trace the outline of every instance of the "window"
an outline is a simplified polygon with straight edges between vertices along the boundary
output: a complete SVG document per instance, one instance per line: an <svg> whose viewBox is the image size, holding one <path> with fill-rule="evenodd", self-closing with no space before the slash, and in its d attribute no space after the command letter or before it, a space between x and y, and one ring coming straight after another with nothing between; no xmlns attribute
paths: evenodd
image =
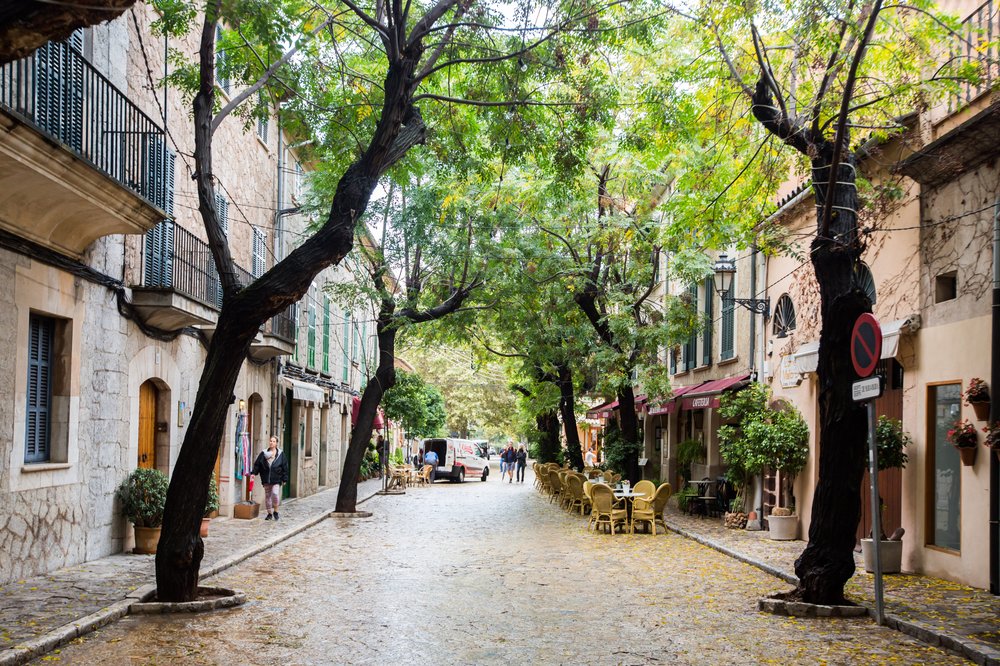
<svg viewBox="0 0 1000 666"><path fill-rule="evenodd" d="M772 332L775 337L779 338L783 338L787 337L788 333L795 330L796 326L796 322L794 306L790 298L787 294L783 294L777 301L773 315L772 322Z"/></svg>
<svg viewBox="0 0 1000 666"><path fill-rule="evenodd" d="M309 367L316 367L316 310L315 305L310 305L308 312L307 349L307 363Z"/></svg>
<svg viewBox="0 0 1000 666"><path fill-rule="evenodd" d="M221 25L216 25L216 33L215 37L216 43L216 65L215 72L217 84L227 96L231 93L230 79L223 73L225 72L228 58L222 46L222 30Z"/></svg>
<svg viewBox="0 0 1000 666"><path fill-rule="evenodd" d="M734 333L735 305L734 301L730 299L726 299L721 302L721 313L720 338L720 360L728 360L735 357L734 343L735 339Z"/></svg>
<svg viewBox="0 0 1000 666"><path fill-rule="evenodd" d="M960 418L962 389L959 383L929 386L928 404L933 411L929 420L931 452L933 460L930 465L933 474L932 485L933 492L928 495L931 503L928 513L930 544L953 550L960 550L961 490L961 467L959 453L947 440L947 433Z"/></svg>
<svg viewBox="0 0 1000 666"><path fill-rule="evenodd" d="M36 463L50 461L50 440L52 425L53 348L55 333L55 324L53 319L33 314L29 318L27 401L26 418L25 463Z"/></svg>
<svg viewBox="0 0 1000 666"><path fill-rule="evenodd" d="M265 272L267 267L266 256L266 233L258 227L254 226L253 229L252 264L252 274L255 279L260 277Z"/></svg>
<svg viewBox="0 0 1000 666"><path fill-rule="evenodd" d="M682 371L687 371L697 367L697 343L698 341L696 332L692 332L687 342L684 347ZM690 299L689 302L693 310L697 311L698 299L698 287L697 283L691 283L688 294Z"/></svg>
<svg viewBox="0 0 1000 666"><path fill-rule="evenodd" d="M342 381L346 383L349 382L349 372L350 358L349 353L350 327L350 313L345 310L344 315L343 334L341 342L343 353L343 366Z"/></svg>
<svg viewBox="0 0 1000 666"><path fill-rule="evenodd" d="M266 145L268 140L269 120L269 110L265 95L258 93L258 104L261 109L262 116L258 117L257 122L257 135Z"/></svg>
<svg viewBox="0 0 1000 666"><path fill-rule="evenodd" d="M935 303L940 303L946 301L955 299L957 296L957 271L953 271L936 276L935 280Z"/></svg>
<svg viewBox="0 0 1000 666"><path fill-rule="evenodd" d="M713 342L712 337L714 323L713 320L713 300L714 280L711 275L704 280L704 328L702 338L702 365L709 366L712 362L712 346Z"/></svg>
<svg viewBox="0 0 1000 666"><path fill-rule="evenodd" d="M215 204L216 206L218 219L224 235L228 236L229 229L228 216L228 201L222 193L216 192L215 195Z"/></svg>
<svg viewBox="0 0 1000 666"><path fill-rule="evenodd" d="M854 285L863 291L869 299L872 306L876 305L877 295L875 281L869 268L864 262L859 262L855 267L853 278L854 278Z"/></svg>
<svg viewBox="0 0 1000 666"><path fill-rule="evenodd" d="M324 296L323 307L323 336L322 359L322 368L323 372L330 373L330 336L331 332L330 319L330 300L328 296Z"/></svg>
<svg viewBox="0 0 1000 666"><path fill-rule="evenodd" d="M65 41L48 43L37 50L34 54L36 97L35 120L40 127L78 152L82 151L83 139L83 104L84 68L82 52L83 46L83 30L77 30Z"/></svg>

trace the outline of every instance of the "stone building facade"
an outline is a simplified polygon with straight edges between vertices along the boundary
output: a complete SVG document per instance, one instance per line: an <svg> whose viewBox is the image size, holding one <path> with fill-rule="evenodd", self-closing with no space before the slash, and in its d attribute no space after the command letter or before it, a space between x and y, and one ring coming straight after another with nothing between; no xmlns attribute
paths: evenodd
<svg viewBox="0 0 1000 666"><path fill-rule="evenodd" d="M116 509L115 488L134 468L146 465L170 475L198 392L198 383L220 302L191 176L193 143L189 103L180 91L164 87L166 48L195 56L197 37L181 41L152 36L153 8L140 4L112 22L77 32L67 43L47 45L29 58L6 66L0 107L0 329L11 341L0 353L0 521L0 583L129 549L132 531ZM350 425L350 404L362 385L364 336L354 330L371 316L337 309L323 295L322 284L343 278L343 269L329 269L300 304L265 324L239 376L217 466L222 516L232 516L234 505L247 497L247 487L237 455L240 445L248 446L251 460L276 433L295 464L289 493L302 496L338 483ZM275 114L245 131L241 119L229 117L215 133L216 202L227 219L227 236L244 285L290 251L306 222L294 211L301 201L305 165ZM301 357L316 346L349 352L329 355L335 362L313 368ZM314 326L316 309L332 323Z"/></svg>

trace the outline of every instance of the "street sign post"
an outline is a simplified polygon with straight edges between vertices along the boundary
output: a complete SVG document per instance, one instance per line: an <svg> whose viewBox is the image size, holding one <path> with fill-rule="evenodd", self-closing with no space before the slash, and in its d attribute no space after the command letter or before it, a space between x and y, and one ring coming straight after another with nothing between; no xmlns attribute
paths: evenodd
<svg viewBox="0 0 1000 666"><path fill-rule="evenodd" d="M879 625L884 624L884 590L883 586L880 541L881 531L879 505L877 448L875 433L876 424L874 399L882 394L883 383L881 377L870 377L877 365L881 355L882 334L878 321L870 313L862 313L855 322L851 337L851 360L856 373L861 379L852 383L852 397L854 401L866 403L868 422L869 468L871 495L872 534L875 559L874 578L874 586L876 606L876 620Z"/></svg>

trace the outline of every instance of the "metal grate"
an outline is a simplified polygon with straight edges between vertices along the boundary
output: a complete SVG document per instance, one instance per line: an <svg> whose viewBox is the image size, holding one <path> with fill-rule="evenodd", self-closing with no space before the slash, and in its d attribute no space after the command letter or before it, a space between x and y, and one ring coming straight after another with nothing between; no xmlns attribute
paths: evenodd
<svg viewBox="0 0 1000 666"><path fill-rule="evenodd" d="M979 73L979 81L971 82L964 81L959 83L959 92L950 96L948 102L948 111L953 112L967 105L979 96L990 89L1000 76L998 57L1000 57L996 41L1000 36L1000 18L994 0L987 0L964 19L958 31L958 35L953 36L949 54L949 64L960 67L972 62L977 66Z"/></svg>

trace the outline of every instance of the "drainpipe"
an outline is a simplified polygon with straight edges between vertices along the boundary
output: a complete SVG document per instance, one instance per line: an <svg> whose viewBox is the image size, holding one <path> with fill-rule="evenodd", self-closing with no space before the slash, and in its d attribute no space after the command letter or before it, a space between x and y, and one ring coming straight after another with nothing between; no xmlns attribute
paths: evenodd
<svg viewBox="0 0 1000 666"><path fill-rule="evenodd" d="M993 225L993 287L991 349L991 398L989 424L1000 419L1000 353L998 353L998 341L1000 341L1000 198L995 202ZM1000 594L1000 463L995 456L990 455L990 516L989 520L990 540L990 592L995 595Z"/></svg>

